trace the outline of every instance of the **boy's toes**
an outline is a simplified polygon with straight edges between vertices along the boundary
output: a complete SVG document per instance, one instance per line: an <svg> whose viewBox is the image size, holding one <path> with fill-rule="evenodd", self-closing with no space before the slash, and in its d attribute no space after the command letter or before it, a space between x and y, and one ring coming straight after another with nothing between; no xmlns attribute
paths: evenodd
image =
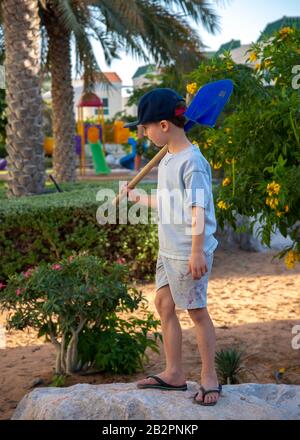
<svg viewBox="0 0 300 440"><path fill-rule="evenodd" d="M202 392L199 390L195 398L196 401L198 401L202 402L203 401L202 396Z"/></svg>
<svg viewBox="0 0 300 440"><path fill-rule="evenodd" d="M144 379L143 379L137 382L138 385L151 384L158 383L152 378L146 378Z"/></svg>
<svg viewBox="0 0 300 440"><path fill-rule="evenodd" d="M217 401L218 399L218 394L216 393L209 393L209 394L205 396L205 403L213 403Z"/></svg>

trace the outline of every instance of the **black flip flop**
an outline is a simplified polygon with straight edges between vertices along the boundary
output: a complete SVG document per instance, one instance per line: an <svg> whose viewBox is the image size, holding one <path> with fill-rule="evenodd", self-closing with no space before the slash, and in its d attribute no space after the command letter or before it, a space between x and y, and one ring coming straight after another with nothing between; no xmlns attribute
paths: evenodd
<svg viewBox="0 0 300 440"><path fill-rule="evenodd" d="M168 390L187 391L187 384L185 384L178 386L172 385L165 382L159 377L154 375L148 375L147 378L153 378L159 383L157 384L138 384L137 387L141 389L148 388L152 388Z"/></svg>
<svg viewBox="0 0 300 440"><path fill-rule="evenodd" d="M221 384L216 388L205 389L201 384L200 389L202 393L202 400L197 400L196 397L197 396L199 392L196 393L193 398L193 403L199 404L203 406L215 406L218 401L218 400L214 402L209 403L205 403L204 400L206 395L210 393L217 393L221 394L222 389L222 385Z"/></svg>

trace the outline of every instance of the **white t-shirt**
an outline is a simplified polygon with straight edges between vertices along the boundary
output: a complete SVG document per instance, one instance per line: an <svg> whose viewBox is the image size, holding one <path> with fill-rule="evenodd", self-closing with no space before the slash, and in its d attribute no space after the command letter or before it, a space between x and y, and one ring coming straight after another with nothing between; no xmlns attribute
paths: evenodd
<svg viewBox="0 0 300 440"><path fill-rule="evenodd" d="M159 164L158 171L157 199L158 221L159 253L164 256L175 259L187 260L191 257L192 237L191 232L192 206L200 206L205 209L205 226L204 251L208 255L214 252L218 245L218 241L214 236L216 229L216 221L212 188L212 177L210 165L197 146L192 145L177 153L173 153L167 152Z"/></svg>

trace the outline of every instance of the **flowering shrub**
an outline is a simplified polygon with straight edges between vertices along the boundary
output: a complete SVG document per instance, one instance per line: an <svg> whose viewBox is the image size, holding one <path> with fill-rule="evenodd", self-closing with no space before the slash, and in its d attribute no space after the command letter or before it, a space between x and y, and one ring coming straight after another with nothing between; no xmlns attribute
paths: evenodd
<svg viewBox="0 0 300 440"><path fill-rule="evenodd" d="M277 227L286 238L289 234L294 244L276 255L281 258L285 256L287 267L291 268L299 260L300 250L300 166L300 98L299 89L295 88L295 66L300 65L300 31L288 28L284 28L271 39L253 44L248 55L248 61L256 64L254 69L246 65L237 65L232 59L229 52L224 52L222 57L214 58L201 64L189 77L190 82L186 91L195 93L204 83L225 78L233 79L234 85L234 92L219 121L219 125L213 129L194 129L193 136L213 168L223 170L223 180L220 186L216 202L216 214L221 228L226 220L237 230L236 213L255 218L250 223L251 232L257 219L260 221L259 235L263 244L270 245L271 234Z"/></svg>
<svg viewBox="0 0 300 440"><path fill-rule="evenodd" d="M156 339L160 334L154 333L155 340L147 339L147 332L156 328L159 321L154 320L152 314L147 314L142 293L132 287L128 288L129 274L123 259L113 265L105 260L84 254L67 257L54 264L41 264L22 273L11 276L6 284L1 282L0 309L9 311L6 328L22 330L29 326L38 331L38 336L52 343L56 349L56 374L63 374L95 367L103 371L131 373L141 366L145 351L148 346L157 352ZM145 319L138 319L127 314L136 310L140 303ZM118 313L126 313L126 319L121 318Z"/></svg>

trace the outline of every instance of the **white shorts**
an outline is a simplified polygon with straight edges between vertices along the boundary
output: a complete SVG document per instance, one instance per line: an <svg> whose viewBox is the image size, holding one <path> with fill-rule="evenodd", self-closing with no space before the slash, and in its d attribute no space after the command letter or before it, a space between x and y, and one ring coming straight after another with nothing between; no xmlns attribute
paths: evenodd
<svg viewBox="0 0 300 440"><path fill-rule="evenodd" d="M156 267L156 291L165 285L169 285L174 302L177 307L181 309L188 309L203 308L207 306L207 293L208 281L212 268L214 253L209 255L205 254L208 271L199 279L193 279L190 271L188 274L188 260L181 260L169 258L164 256L159 253L158 255Z"/></svg>

